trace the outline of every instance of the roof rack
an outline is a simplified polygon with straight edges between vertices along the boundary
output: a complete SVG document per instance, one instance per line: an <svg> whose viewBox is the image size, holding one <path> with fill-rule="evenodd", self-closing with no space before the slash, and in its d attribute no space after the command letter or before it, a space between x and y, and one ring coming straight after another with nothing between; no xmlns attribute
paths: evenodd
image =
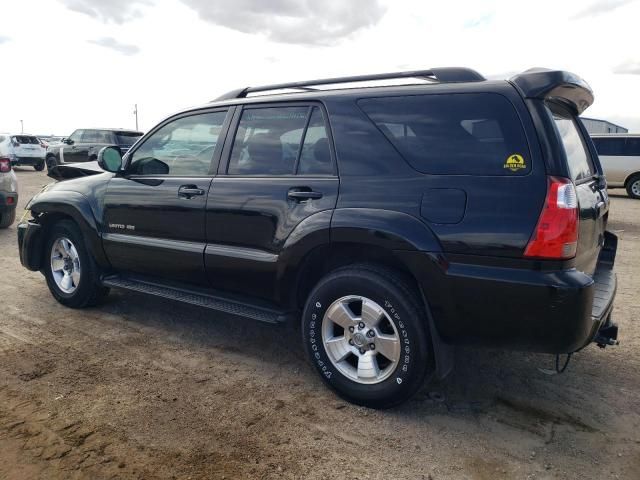
<svg viewBox="0 0 640 480"><path fill-rule="evenodd" d="M241 98L245 98L248 94L271 91L290 89L306 91L315 91L314 86L343 84L348 83L397 79L408 78L421 78L441 83L470 82L482 81L486 79L473 69L454 67L446 67L427 70L408 71L343 77L339 77L284 83L253 87L249 87L233 90L219 97L213 101L218 101Z"/></svg>

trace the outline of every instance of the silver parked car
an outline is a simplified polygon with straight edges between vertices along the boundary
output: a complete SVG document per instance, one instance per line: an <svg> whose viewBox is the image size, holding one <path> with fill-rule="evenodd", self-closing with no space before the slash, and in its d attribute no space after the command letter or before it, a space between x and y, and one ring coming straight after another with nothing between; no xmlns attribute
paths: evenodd
<svg viewBox="0 0 640 480"><path fill-rule="evenodd" d="M0 228L7 228L14 222L16 213L16 207L18 199L18 188L16 175L13 171L9 157L0 155Z"/></svg>
<svg viewBox="0 0 640 480"><path fill-rule="evenodd" d="M592 139L597 150L607 181L609 188L625 188L629 196L633 198L640 199L640 134L608 134L604 135L592 135Z"/></svg>

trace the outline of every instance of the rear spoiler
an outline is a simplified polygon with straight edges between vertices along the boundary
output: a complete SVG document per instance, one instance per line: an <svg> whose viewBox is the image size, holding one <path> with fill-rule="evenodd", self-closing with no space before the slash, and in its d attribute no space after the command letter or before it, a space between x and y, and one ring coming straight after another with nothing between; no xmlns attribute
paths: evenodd
<svg viewBox="0 0 640 480"><path fill-rule="evenodd" d="M592 90L586 81L574 74L566 71L544 69L542 68L533 68L512 77L509 81L519 89L525 98L531 98L546 99L558 101L566 105L577 115L581 114L585 110L594 102L594 95Z"/></svg>

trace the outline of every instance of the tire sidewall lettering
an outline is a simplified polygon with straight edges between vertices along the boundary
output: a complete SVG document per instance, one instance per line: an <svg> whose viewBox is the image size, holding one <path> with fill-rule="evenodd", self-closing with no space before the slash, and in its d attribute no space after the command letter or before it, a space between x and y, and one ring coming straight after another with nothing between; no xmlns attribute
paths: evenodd
<svg viewBox="0 0 640 480"><path fill-rule="evenodd" d="M333 378L341 378L351 383L351 380L336 372L324 349L322 338L321 328L325 310L324 305L328 306L339 297L329 300L318 297L311 299L308 305L311 307L307 313L309 319L307 327L307 341L310 347L312 360L321 374L329 381ZM381 302L377 298L372 299L380 304L393 322L398 333L401 344L401 355L395 372L388 378L381 383L393 382L397 387L403 384L411 372L412 366L411 333L407 325L402 320L402 316L398 309L390 299L385 299ZM334 372L339 374L334 376Z"/></svg>

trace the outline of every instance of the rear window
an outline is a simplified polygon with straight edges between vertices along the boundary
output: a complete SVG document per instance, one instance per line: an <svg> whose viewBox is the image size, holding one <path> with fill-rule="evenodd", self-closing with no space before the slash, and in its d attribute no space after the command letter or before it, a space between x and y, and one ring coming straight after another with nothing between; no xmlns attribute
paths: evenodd
<svg viewBox="0 0 640 480"><path fill-rule="evenodd" d="M586 146L578 128L575 117L566 110L558 106L551 106L550 110L565 151L570 175L573 181L578 181L592 177L596 172Z"/></svg>
<svg viewBox="0 0 640 480"><path fill-rule="evenodd" d="M592 139L594 144L599 155L606 156L640 156L640 138L632 137L609 137L596 137Z"/></svg>
<svg viewBox="0 0 640 480"><path fill-rule="evenodd" d="M525 175L531 170L531 164L527 143L519 118L511 103L502 95L490 93L471 94L441 94L362 99L358 103L361 108L410 164L417 170L424 173L455 175Z"/></svg>
<svg viewBox="0 0 640 480"><path fill-rule="evenodd" d="M15 136L13 137L14 141L20 144L40 144L38 138L33 136L29 136L19 135L20 136Z"/></svg>
<svg viewBox="0 0 640 480"><path fill-rule="evenodd" d="M118 145L129 146L133 145L142 135L142 133L136 132L114 132L116 139Z"/></svg>

